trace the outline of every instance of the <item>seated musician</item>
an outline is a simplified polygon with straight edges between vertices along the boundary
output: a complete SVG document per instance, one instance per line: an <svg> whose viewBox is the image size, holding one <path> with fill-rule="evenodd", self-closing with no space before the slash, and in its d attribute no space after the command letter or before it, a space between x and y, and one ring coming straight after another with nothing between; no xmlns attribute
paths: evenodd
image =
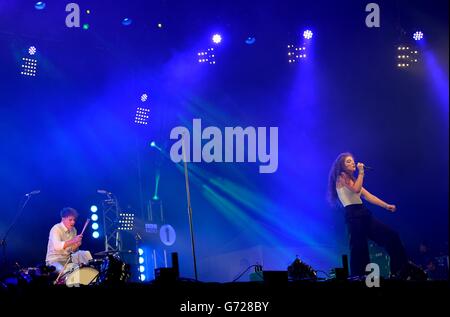
<svg viewBox="0 0 450 317"><path fill-rule="evenodd" d="M78 213L74 208L66 207L61 210L61 222L53 226L50 231L49 236L46 258L46 264L49 266L54 266L58 273L63 269L65 265L69 263L80 264L87 264L92 258L90 251L84 251L78 250L82 243L82 234L78 235L75 225L78 215Z"/></svg>

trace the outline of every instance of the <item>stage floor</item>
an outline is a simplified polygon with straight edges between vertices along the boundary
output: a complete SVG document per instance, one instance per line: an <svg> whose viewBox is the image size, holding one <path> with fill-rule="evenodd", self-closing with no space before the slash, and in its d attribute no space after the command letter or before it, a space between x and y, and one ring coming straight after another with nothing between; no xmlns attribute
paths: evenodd
<svg viewBox="0 0 450 317"><path fill-rule="evenodd" d="M72 307L88 307L94 311L108 307L118 312L141 311L154 316L153 312L160 311L170 314L193 313L208 315L228 314L236 311L261 314L297 312L297 316L312 309L318 312L328 311L336 313L345 309L353 310L355 305L365 304L372 311L382 310L391 305L413 311L420 307L436 308L440 305L445 308L447 301L442 298L448 298L449 281L427 281L423 282L382 280L379 288L368 288L363 281L337 281L305 281L281 283L248 282L228 283L206 283L191 281L132 283L112 286L88 286L74 287L32 284L3 288L0 292L0 302L13 305L14 309L21 309L32 303L38 307L43 307L48 304L67 309L68 302Z"/></svg>

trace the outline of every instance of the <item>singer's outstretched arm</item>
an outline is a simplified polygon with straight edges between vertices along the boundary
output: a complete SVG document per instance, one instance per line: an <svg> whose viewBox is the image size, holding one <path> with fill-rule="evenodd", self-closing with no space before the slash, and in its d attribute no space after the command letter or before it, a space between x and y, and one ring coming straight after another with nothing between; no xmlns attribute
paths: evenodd
<svg viewBox="0 0 450 317"><path fill-rule="evenodd" d="M394 211L396 210L396 206L387 203L382 200L369 192L364 188L362 188L361 193L362 196L369 202L373 204L381 207L390 211Z"/></svg>

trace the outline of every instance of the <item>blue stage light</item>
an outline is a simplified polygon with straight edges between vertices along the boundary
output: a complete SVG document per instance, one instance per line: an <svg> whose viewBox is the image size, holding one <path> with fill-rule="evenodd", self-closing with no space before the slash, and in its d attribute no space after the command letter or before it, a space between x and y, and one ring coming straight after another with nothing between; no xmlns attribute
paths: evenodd
<svg viewBox="0 0 450 317"><path fill-rule="evenodd" d="M198 52L197 54L199 63L205 63L214 64L216 63L215 58L215 52L213 47L209 48L205 51Z"/></svg>
<svg viewBox="0 0 450 317"><path fill-rule="evenodd" d="M21 74L25 76L36 76L37 70L37 61L38 60L29 58L23 57L25 58L22 58L23 63L21 66Z"/></svg>
<svg viewBox="0 0 450 317"><path fill-rule="evenodd" d="M217 44L221 43L222 39L221 35L219 34L214 34L212 38L212 41L216 44Z"/></svg>
<svg viewBox="0 0 450 317"><path fill-rule="evenodd" d="M29 46L28 52L30 55L34 55L37 51L36 47L35 46L31 46L30 48Z"/></svg>
<svg viewBox="0 0 450 317"><path fill-rule="evenodd" d="M306 39L311 39L313 36L313 32L310 30L305 30L303 33L303 37Z"/></svg>
<svg viewBox="0 0 450 317"><path fill-rule="evenodd" d="M91 216L91 220L95 222L96 221L98 220L98 215L96 214L92 214Z"/></svg>
<svg viewBox="0 0 450 317"><path fill-rule="evenodd" d="M415 41L419 41L423 39L424 35L421 31L417 31L413 34L413 38Z"/></svg>
<svg viewBox="0 0 450 317"><path fill-rule="evenodd" d="M99 232L98 231L94 231L92 234L92 237L96 239L99 238Z"/></svg>
<svg viewBox="0 0 450 317"><path fill-rule="evenodd" d="M122 23L124 26L128 26L132 24L133 20L132 22L132 19L128 18L124 18L122 21Z"/></svg>
<svg viewBox="0 0 450 317"><path fill-rule="evenodd" d="M45 8L46 4L45 2L40 1L35 4L35 9L39 10L43 10Z"/></svg>
<svg viewBox="0 0 450 317"><path fill-rule="evenodd" d="M135 122L136 124L147 125L149 121L149 113L150 109L148 108L144 108L138 107L136 111L135 120Z"/></svg>
<svg viewBox="0 0 450 317"><path fill-rule="evenodd" d="M97 230L99 227L98 223L96 222L95 221L92 225L92 229L95 230Z"/></svg>
<svg viewBox="0 0 450 317"><path fill-rule="evenodd" d="M253 45L256 41L255 37L248 37L245 42L245 43L249 45Z"/></svg>

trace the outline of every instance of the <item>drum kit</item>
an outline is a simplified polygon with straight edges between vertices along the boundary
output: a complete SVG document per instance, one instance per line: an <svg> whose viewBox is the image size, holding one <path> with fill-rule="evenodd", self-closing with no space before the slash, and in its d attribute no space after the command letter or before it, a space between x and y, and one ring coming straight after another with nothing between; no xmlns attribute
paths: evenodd
<svg viewBox="0 0 450 317"><path fill-rule="evenodd" d="M71 287L85 285L111 285L125 283L129 279L131 274L130 265L122 261L119 255L122 253L129 253L132 251L104 251L94 254L97 256L103 256L102 258L92 259L86 264L82 264L68 263L60 274L55 280L54 284L59 285L64 285Z"/></svg>

